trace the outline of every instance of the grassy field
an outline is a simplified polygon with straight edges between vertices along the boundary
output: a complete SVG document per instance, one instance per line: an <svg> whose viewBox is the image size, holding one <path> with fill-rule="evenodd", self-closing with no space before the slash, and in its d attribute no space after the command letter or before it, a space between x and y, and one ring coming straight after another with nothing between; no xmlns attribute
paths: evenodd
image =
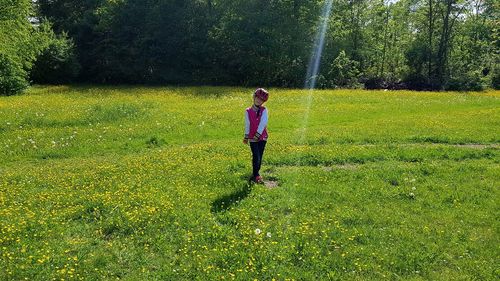
<svg viewBox="0 0 500 281"><path fill-rule="evenodd" d="M244 109L251 104L251 89L203 87L182 88L84 87L33 87L25 95L0 98L0 280L255 280L483 280L498 280L500 276L500 146L500 92L452 93L373 91L317 91L313 93L307 126L303 129L307 91L270 89L269 112L269 139L264 157L263 176L278 183L276 188L247 184L251 169L249 148L242 144Z"/></svg>

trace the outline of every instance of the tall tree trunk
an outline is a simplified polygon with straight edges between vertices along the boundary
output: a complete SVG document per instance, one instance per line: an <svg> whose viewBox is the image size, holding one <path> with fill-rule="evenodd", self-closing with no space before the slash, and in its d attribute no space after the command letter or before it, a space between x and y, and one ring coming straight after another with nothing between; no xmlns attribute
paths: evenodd
<svg viewBox="0 0 500 281"><path fill-rule="evenodd" d="M436 66L437 74L437 79L439 88L443 89L444 83L444 74L446 66L448 50L449 48L449 42L451 29L450 20L450 15L451 13L453 0L446 0L446 9L444 14L442 27L439 45L437 56L437 68Z"/></svg>
<svg viewBox="0 0 500 281"><path fill-rule="evenodd" d="M389 17L389 7L386 7L386 15L384 33L384 42L382 59L381 66L381 71L380 75L383 76L384 74L385 62L386 58L387 40L388 27Z"/></svg>
<svg viewBox="0 0 500 281"><path fill-rule="evenodd" d="M434 20L432 2L434 0L428 0L429 7L428 20L429 18L429 23L428 50L427 54L428 58L428 67L427 72L428 70L427 77L429 83L432 79L431 75L432 73L432 51L433 47L432 47L433 25Z"/></svg>
<svg viewBox="0 0 500 281"><path fill-rule="evenodd" d="M359 33L358 26L358 15L356 10L355 12L355 0L354 0L349 1L349 2L351 17L351 32L353 48L352 49L352 55L357 61L358 57L358 31Z"/></svg>

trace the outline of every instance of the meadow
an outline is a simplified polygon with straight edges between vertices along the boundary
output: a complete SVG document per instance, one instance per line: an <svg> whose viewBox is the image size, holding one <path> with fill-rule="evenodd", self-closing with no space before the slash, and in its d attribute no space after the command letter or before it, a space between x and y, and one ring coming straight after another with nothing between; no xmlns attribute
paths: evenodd
<svg viewBox="0 0 500 281"><path fill-rule="evenodd" d="M500 91L488 91L479 93L341 90L317 90L312 93L310 110L305 107L308 90L269 89L269 139L264 156L263 177L278 183L274 188L247 183L251 172L250 149L242 143L245 108L251 105L252 89L223 87L34 86L22 95L0 98L0 280L496 280L500 279L500 164ZM308 111L307 125L303 120Z"/></svg>

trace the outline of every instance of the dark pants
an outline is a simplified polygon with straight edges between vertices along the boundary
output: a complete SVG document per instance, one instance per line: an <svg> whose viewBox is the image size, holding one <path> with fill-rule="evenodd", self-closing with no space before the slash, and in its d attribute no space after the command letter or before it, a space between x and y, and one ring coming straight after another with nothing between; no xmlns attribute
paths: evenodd
<svg viewBox="0 0 500 281"><path fill-rule="evenodd" d="M253 176L254 177L259 176L259 171L261 167L262 159L266 144L266 141L260 141L256 142L250 142L250 146L252 153Z"/></svg>

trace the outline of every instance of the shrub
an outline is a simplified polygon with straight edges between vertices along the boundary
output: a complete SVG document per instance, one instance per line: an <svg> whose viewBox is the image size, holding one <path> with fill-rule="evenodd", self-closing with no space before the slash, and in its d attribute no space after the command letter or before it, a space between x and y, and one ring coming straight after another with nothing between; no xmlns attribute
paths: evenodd
<svg viewBox="0 0 500 281"><path fill-rule="evenodd" d="M405 84L407 89L414 90L436 90L437 86L436 85L432 85L424 75L419 73L409 73L403 80L404 84Z"/></svg>
<svg viewBox="0 0 500 281"><path fill-rule="evenodd" d="M27 77L27 72L23 69L22 64L15 56L0 53L0 95L11 95L19 93L23 90L28 86Z"/></svg>
<svg viewBox="0 0 500 281"><path fill-rule="evenodd" d="M463 91L469 90L474 91L480 91L485 89L486 87L485 79L480 71L469 71L467 72L457 73L451 77L446 85L446 90Z"/></svg>
<svg viewBox="0 0 500 281"><path fill-rule="evenodd" d="M387 87L386 85L386 81L383 78L379 77L371 77L369 78L363 79L364 81L363 80L366 89L383 89Z"/></svg>
<svg viewBox="0 0 500 281"><path fill-rule="evenodd" d="M80 66L74 53L74 45L72 41L68 39L66 33L61 36L56 36L54 35L50 36L47 48L42 51L37 57L30 75L34 83L54 84L58 84L71 82L78 74Z"/></svg>
<svg viewBox="0 0 500 281"><path fill-rule="evenodd" d="M329 68L329 70L326 79L326 83L328 87L337 88L357 88L362 87L358 80L360 73L358 69L359 64L356 60L352 60L346 55L345 51L342 50L332 63Z"/></svg>
<svg viewBox="0 0 500 281"><path fill-rule="evenodd" d="M496 68L494 71L494 73L492 75L491 82L491 86L495 89L497 90L500 89L500 68Z"/></svg>

